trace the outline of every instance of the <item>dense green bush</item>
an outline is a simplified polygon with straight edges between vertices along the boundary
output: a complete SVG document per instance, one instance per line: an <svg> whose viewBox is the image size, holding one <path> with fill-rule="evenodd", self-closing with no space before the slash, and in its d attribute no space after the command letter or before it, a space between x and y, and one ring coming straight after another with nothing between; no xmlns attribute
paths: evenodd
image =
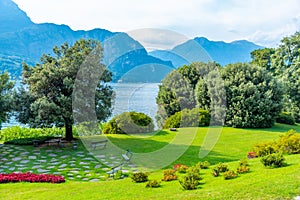
<svg viewBox="0 0 300 200"><path fill-rule="evenodd" d="M184 190L190 190L197 189L195 188L199 185L199 181L203 178L200 177L200 171L198 167L193 166L188 169L186 175L182 177L183 178L179 180L180 183Z"/></svg>
<svg viewBox="0 0 300 200"><path fill-rule="evenodd" d="M281 85L268 71L257 66L244 63L238 63L234 64L230 64L225 67L223 71L223 76L225 85L227 101L226 122L228 126L243 128L255 128L272 127L283 106L283 90Z"/></svg>
<svg viewBox="0 0 300 200"><path fill-rule="evenodd" d="M167 119L164 125L164 128L170 128L189 127L197 127L208 126L210 122L210 115L208 111L207 110L203 110L198 108L195 108L191 110L187 109L185 109L181 111L176 113L168 118Z"/></svg>
<svg viewBox="0 0 300 200"><path fill-rule="evenodd" d="M263 157L261 159L262 164L267 167L275 167L275 168L284 166L285 164L285 159L281 153L272 153L274 154L270 154Z"/></svg>
<svg viewBox="0 0 300 200"><path fill-rule="evenodd" d="M146 173L142 172L135 172L137 173L133 173L131 176L131 178L134 182L139 183L148 181L148 175Z"/></svg>
<svg viewBox="0 0 300 200"><path fill-rule="evenodd" d="M209 168L210 164L208 161L202 161L204 162L199 162L196 164L196 168L197 167L201 169L205 169Z"/></svg>
<svg viewBox="0 0 300 200"><path fill-rule="evenodd" d="M178 176L177 178L176 171L172 169L166 169L165 171L164 169L163 178L162 180L164 181L168 181L177 180Z"/></svg>
<svg viewBox="0 0 300 200"><path fill-rule="evenodd" d="M300 134L297 134L296 131L292 130L289 130L285 135L281 136L278 142L278 146L279 150L285 153L292 154L296 154L300 153Z"/></svg>
<svg viewBox="0 0 300 200"><path fill-rule="evenodd" d="M160 186L161 182L156 180L149 180L146 185L146 187L155 188L161 187Z"/></svg>
<svg viewBox="0 0 300 200"><path fill-rule="evenodd" d="M28 128L16 126L12 127L9 127L1 130L0 133L0 140L5 142L10 141L28 138L50 137L52 137L64 136L65 133L64 128ZM77 135L77 133L73 134L76 135Z"/></svg>
<svg viewBox="0 0 300 200"><path fill-rule="evenodd" d="M230 170L225 172L224 172L223 176L225 180L232 179L236 178L238 175L237 173L232 170Z"/></svg>
<svg viewBox="0 0 300 200"><path fill-rule="evenodd" d="M287 112L283 112L276 118L276 122L284 124L294 125L295 123L295 119L292 115L291 113Z"/></svg>
<svg viewBox="0 0 300 200"><path fill-rule="evenodd" d="M145 133L152 132L154 129L154 125L151 118L145 114L132 111L133 112L125 112L117 116L110 120L104 128L103 131L104 134L122 134L141 133Z"/></svg>
<svg viewBox="0 0 300 200"><path fill-rule="evenodd" d="M260 157L268 155L274 153L276 153L278 149L278 146L276 142L275 141L271 141L269 142L265 142L254 145L253 150L254 151L256 156Z"/></svg>

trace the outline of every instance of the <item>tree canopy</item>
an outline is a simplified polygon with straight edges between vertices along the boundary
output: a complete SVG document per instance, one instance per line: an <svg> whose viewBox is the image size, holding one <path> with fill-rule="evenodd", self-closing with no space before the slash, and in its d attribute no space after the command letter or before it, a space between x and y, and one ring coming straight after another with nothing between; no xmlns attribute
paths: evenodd
<svg viewBox="0 0 300 200"><path fill-rule="evenodd" d="M100 43L95 40L86 40L82 39L77 41L71 46L66 43L58 47L53 47L53 55L42 55L41 62L34 67L30 67L26 64L23 65L23 82L28 85L28 89L21 89L16 95L16 101L19 100L20 105L16 108L18 112L17 117L18 121L26 122L33 127L38 127L65 126L66 132L66 139L69 140L73 139L72 128L74 121L74 112L84 113L82 109L90 110L94 109L94 113L98 121L104 121L111 113L111 100L113 96L112 88L105 83L111 81L112 74L101 64L102 54L102 49ZM87 87L81 88L77 88L77 104L75 109L73 103L75 84L76 80L83 84L77 84L77 87L88 85L89 90L94 91L93 96L87 96L83 92ZM91 120L88 114L77 116L78 122L82 122ZM80 107L79 102L85 104ZM81 75L77 74L81 71Z"/></svg>
<svg viewBox="0 0 300 200"><path fill-rule="evenodd" d="M8 73L6 72L0 74L0 130L2 122L5 122L9 120L9 113L12 109L12 103L11 105L12 100L11 93L13 86L14 88L14 84L11 80L10 82L10 77Z"/></svg>

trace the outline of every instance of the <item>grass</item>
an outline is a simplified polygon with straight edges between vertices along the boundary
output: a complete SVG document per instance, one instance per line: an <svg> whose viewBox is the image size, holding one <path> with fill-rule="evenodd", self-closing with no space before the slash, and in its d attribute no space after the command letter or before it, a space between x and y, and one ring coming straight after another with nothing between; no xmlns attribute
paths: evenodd
<svg viewBox="0 0 300 200"><path fill-rule="evenodd" d="M27 183L5 184L0 184L0 199L90 199L193 199L290 199L300 194L300 155L285 155L288 165L282 168L271 169L263 167L259 159L253 159L249 160L250 168L250 173L239 175L237 179L225 180L221 177L213 177L211 174L211 168L200 171L203 178L200 186L197 190L187 191L182 190L178 181L164 182L163 181L160 188L146 188L144 183L137 184L128 179L103 181L95 183L74 181L68 181L65 183L56 185L52 184L33 184ZM276 140L282 134L292 128L300 132L300 126L290 126L278 124L270 129L245 129L223 128L222 133L217 143L205 159L214 165L220 162L224 162L228 163L230 169L235 170L240 159L245 157L253 144L263 141ZM187 135L195 132L195 128L186 128L176 132L161 132L155 136L149 135L130 136L124 135L112 135L108 137L113 143L124 149L130 148L134 152L151 152L167 146L169 142L173 140L177 134ZM186 146L186 152L168 166L179 163L189 165L193 165L200 161L198 156L201 145L204 139L207 128L199 128L195 137L190 146ZM157 170L150 173L149 179L162 179L163 170ZM185 145L177 144L171 148L178 148ZM98 138L88 136L87 140ZM167 159L162 156L161 160Z"/></svg>

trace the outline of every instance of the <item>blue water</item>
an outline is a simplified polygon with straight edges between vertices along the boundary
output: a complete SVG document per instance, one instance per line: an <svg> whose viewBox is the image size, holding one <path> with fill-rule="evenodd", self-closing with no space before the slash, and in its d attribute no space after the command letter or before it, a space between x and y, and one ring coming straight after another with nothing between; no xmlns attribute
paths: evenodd
<svg viewBox="0 0 300 200"><path fill-rule="evenodd" d="M112 83L111 86L112 86L116 96L113 105L113 113L111 117L123 113L121 112L134 111L141 112L146 114L150 116L155 123L155 117L157 112L157 108L156 99L158 92L158 87L159 83ZM3 128L10 126L20 125L12 118L9 123L4 123L2 127Z"/></svg>

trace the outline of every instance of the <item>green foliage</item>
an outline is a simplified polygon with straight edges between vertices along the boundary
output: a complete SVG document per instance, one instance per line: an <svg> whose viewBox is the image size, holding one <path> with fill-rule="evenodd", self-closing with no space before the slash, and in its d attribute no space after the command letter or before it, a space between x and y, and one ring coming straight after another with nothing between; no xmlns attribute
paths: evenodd
<svg viewBox="0 0 300 200"><path fill-rule="evenodd" d="M216 177L219 176L220 173L223 173L229 170L227 164L223 163L219 163L219 164L215 166L212 170L212 175Z"/></svg>
<svg viewBox="0 0 300 200"><path fill-rule="evenodd" d="M131 176L132 181L136 182L137 183L145 182L148 181L148 175L146 173L142 172L135 172L137 173L133 173Z"/></svg>
<svg viewBox="0 0 300 200"><path fill-rule="evenodd" d="M4 141L4 142L17 140L22 139L31 138L30 140L33 138L46 137L56 137L64 135L64 129L62 128L28 128L16 126L12 127L9 127L4 129L0 131L0 140ZM74 134L77 135L76 131L75 130Z"/></svg>
<svg viewBox="0 0 300 200"><path fill-rule="evenodd" d="M216 80L221 78L218 75L218 71L220 67L215 63L193 63L189 65L190 66L185 65L173 71L166 76L162 81L162 83L159 87L158 97L157 95L156 101L158 105L157 122L159 127L164 127L166 119L178 112L185 109L192 109L197 107L197 100L195 92L198 81L202 79L207 76L211 76L207 79L211 81L210 82L207 87L208 87L208 94L218 94L209 99L218 100L220 99L216 97L223 97L226 95L219 95L220 91L222 91L222 87L215 87L216 85L220 86L220 81ZM217 109L217 105L212 102L213 106L209 105L208 107L213 109ZM215 75L210 75L212 73ZM203 109L205 108L199 107ZM216 112L212 112L213 114Z"/></svg>
<svg viewBox="0 0 300 200"><path fill-rule="evenodd" d="M160 186L161 182L156 180L149 180L146 185L146 187L153 188L157 188L161 186L161 184Z"/></svg>
<svg viewBox="0 0 300 200"><path fill-rule="evenodd" d="M281 123L285 124L294 125L295 123L295 119L292 115L292 113L288 112L282 112L276 119L277 124L278 123Z"/></svg>
<svg viewBox="0 0 300 200"><path fill-rule="evenodd" d="M211 164L207 161L202 161L204 162L199 162L196 164L196 168L197 167L201 169L208 169L210 165Z"/></svg>
<svg viewBox="0 0 300 200"><path fill-rule="evenodd" d="M12 104L12 96L11 91L14 86L14 83L11 81L10 80L9 74L6 72L2 74L0 71L0 131L2 126L1 127L2 122L7 122L5 121L9 120L9 113L12 109L13 108L11 102Z"/></svg>
<svg viewBox="0 0 300 200"><path fill-rule="evenodd" d="M237 177L239 175L237 173L232 170L230 170L225 172L224 172L223 176L225 180L233 179Z"/></svg>
<svg viewBox="0 0 300 200"><path fill-rule="evenodd" d="M277 152L278 148L277 143L275 141L271 141L269 142L265 142L257 144L254 145L253 150L254 151L256 156L259 157L265 156L273 153Z"/></svg>
<svg viewBox="0 0 300 200"><path fill-rule="evenodd" d="M219 176L220 173L223 173L229 170L227 164L223 163L220 163L216 165L212 170L212 175L215 177Z"/></svg>
<svg viewBox="0 0 300 200"><path fill-rule="evenodd" d="M172 169L166 169L167 170L164 170L163 174L163 178L162 180L164 181L168 181L177 180L178 176L177 178L176 171Z"/></svg>
<svg viewBox="0 0 300 200"><path fill-rule="evenodd" d="M208 126L210 122L210 115L208 111L206 110L202 110L198 108L195 108L191 110L187 109L185 109L181 111L176 113L168 118L165 123L164 128L170 128L189 127L197 127Z"/></svg>
<svg viewBox="0 0 300 200"><path fill-rule="evenodd" d="M202 178L200 176L200 171L198 167L193 166L188 169L186 175L183 176L179 181L183 189L187 190L191 190L196 189L199 184L200 184L199 182Z"/></svg>
<svg viewBox="0 0 300 200"><path fill-rule="evenodd" d="M251 52L251 57L252 59L251 64L253 64L263 68L271 72L274 72L275 70L271 64L272 62L272 56L274 55L275 51L275 49L273 48L266 48L262 49L254 50L255 51Z"/></svg>
<svg viewBox="0 0 300 200"><path fill-rule="evenodd" d="M23 67L23 82L28 84L28 92L18 93L22 107L27 109L27 112L21 109L22 113L29 113L31 114L18 116L17 119L22 118L22 121L27 121L31 127L42 127L65 126L66 135L66 139L69 140L73 139L72 127L74 120L78 123L93 121L104 121L111 113L111 101L113 94L112 88L105 83L110 82L112 75L101 62L103 51L98 41L94 40L87 40L81 39L70 46L66 43L59 47L54 47L52 57L50 54L41 56L41 64L38 64L34 67L30 67L25 63ZM24 99L30 95L32 102L26 102L22 103Z"/></svg>
<svg viewBox="0 0 300 200"><path fill-rule="evenodd" d="M263 157L261 159L262 164L267 167L275 167L273 168L283 167L285 164L285 159L281 153L272 153L274 154L270 154Z"/></svg>
<svg viewBox="0 0 300 200"><path fill-rule="evenodd" d="M249 166L248 160L245 158L241 159L239 162L239 166Z"/></svg>
<svg viewBox="0 0 300 200"><path fill-rule="evenodd" d="M261 68L244 63L229 64L223 71L223 76L225 83L227 102L226 124L235 127L249 127L253 128L266 127L270 127L274 124L276 116L280 113L282 106L283 91L281 86L272 75L265 70Z"/></svg>
<svg viewBox="0 0 300 200"><path fill-rule="evenodd" d="M300 152L300 134L297 134L296 131L292 130L289 130L285 135L281 136L278 142L278 146L279 150L285 153L292 154L299 154Z"/></svg>
<svg viewBox="0 0 300 200"><path fill-rule="evenodd" d="M104 127L103 132L105 134L120 134L141 133L145 133L152 132L154 129L154 125L151 118L145 114L132 111L133 112L125 112L117 116L116 116L108 122L108 124Z"/></svg>
<svg viewBox="0 0 300 200"><path fill-rule="evenodd" d="M246 166L242 166L244 165L240 166L237 168L237 173L240 174L246 173L250 171L250 168Z"/></svg>

